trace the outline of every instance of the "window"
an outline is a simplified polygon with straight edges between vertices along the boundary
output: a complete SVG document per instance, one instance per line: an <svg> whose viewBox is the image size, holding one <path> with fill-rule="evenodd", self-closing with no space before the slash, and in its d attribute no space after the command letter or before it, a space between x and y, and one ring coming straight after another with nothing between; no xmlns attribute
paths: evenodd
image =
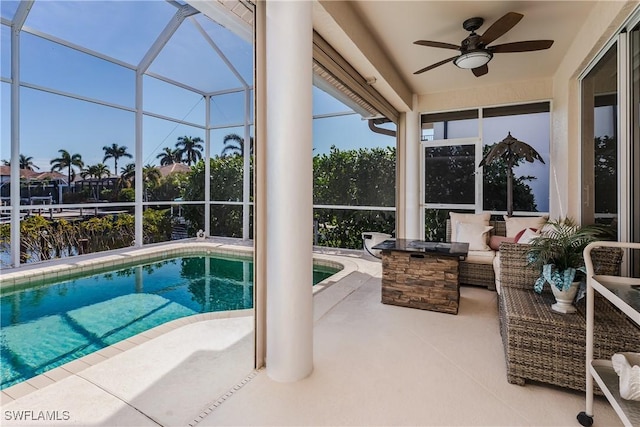
<svg viewBox="0 0 640 427"><path fill-rule="evenodd" d="M514 167L513 193L515 214L528 214L548 211L549 201L549 168L550 106L549 102L503 106L451 112L424 114L421 119L423 156L422 203L424 210L425 235L432 240L444 240L444 232L434 236L434 230L445 228L440 226L450 210L473 212L492 212L498 216L507 213L507 167L502 160L483 166L481 175L479 165L487 152L509 134L533 147L545 162L529 163L523 160Z"/></svg>
<svg viewBox="0 0 640 427"><path fill-rule="evenodd" d="M513 195L514 211L527 212L545 212L549 210L549 149L550 123L549 102L542 103L490 108L483 109L483 156L495 144L501 141L510 134L515 138L528 144L541 156L544 162L536 161L532 162L522 161L514 168L514 188ZM506 201L506 169L504 165L493 164L484 167L483 174L483 211L503 211L507 210Z"/></svg>

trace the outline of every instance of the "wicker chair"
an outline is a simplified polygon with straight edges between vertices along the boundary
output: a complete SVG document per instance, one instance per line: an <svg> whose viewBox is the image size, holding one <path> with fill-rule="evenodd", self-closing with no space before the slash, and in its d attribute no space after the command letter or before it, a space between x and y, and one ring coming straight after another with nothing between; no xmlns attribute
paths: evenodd
<svg viewBox="0 0 640 427"><path fill-rule="evenodd" d="M492 263L484 264L465 261L461 261L459 264L459 283L464 284L473 285L486 287L490 290L495 290L495 275ZM506 236L506 223L503 221L491 221L490 225L494 227L491 231L490 235ZM451 242L451 220L446 220L446 241Z"/></svg>
<svg viewBox="0 0 640 427"><path fill-rule="evenodd" d="M585 299L576 302L577 314L560 314L551 310L550 306L555 300L547 285L541 295L533 292L533 284L539 275L539 271L527 265L526 255L527 245L502 243L500 247L501 259L501 292L498 298L500 328L504 349L508 382L523 385L528 380L546 383L581 391L585 391L585 344L586 340ZM594 358L609 359L616 351L640 351L640 329L602 297L597 295L595 302ZM618 275L623 251L610 248L600 248L593 258L597 262L596 273Z"/></svg>

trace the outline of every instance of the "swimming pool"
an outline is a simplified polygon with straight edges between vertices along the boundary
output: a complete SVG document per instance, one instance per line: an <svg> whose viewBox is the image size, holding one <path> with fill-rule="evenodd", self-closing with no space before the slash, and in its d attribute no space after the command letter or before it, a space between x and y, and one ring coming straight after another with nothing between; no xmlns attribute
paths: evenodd
<svg viewBox="0 0 640 427"><path fill-rule="evenodd" d="M1 389L26 380L46 371L174 319L201 313L251 308L253 304L253 267L251 259L222 256L184 256L127 267L88 276L78 276L62 281L43 281L27 288L4 293L0 298L0 325ZM334 274L339 269L314 265L314 285Z"/></svg>

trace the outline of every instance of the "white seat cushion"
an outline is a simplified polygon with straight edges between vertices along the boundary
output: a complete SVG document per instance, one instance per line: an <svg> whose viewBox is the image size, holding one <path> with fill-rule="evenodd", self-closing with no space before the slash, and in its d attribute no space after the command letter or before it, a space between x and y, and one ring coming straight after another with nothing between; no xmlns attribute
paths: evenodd
<svg viewBox="0 0 640 427"><path fill-rule="evenodd" d="M478 251L470 250L465 260L467 262L475 263L480 264L492 264L493 260L495 256L495 251L490 250L486 251Z"/></svg>
<svg viewBox="0 0 640 427"><path fill-rule="evenodd" d="M457 237L457 227L458 223L462 222L469 223L479 223L488 226L490 218L490 213L476 214L468 214L462 213L450 212L451 226L451 241L455 242Z"/></svg>
<svg viewBox="0 0 640 427"><path fill-rule="evenodd" d="M456 227L457 231L456 239L451 241L458 242L464 242L469 244L469 251L490 251L491 249L488 245L489 236L488 235L489 231L493 229L493 227L478 223L474 223L458 222Z"/></svg>

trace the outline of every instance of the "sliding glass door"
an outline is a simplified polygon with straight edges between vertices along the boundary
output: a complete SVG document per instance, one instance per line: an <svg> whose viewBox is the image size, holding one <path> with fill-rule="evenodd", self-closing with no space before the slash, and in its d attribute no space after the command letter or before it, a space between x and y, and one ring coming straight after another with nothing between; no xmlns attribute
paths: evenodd
<svg viewBox="0 0 640 427"><path fill-rule="evenodd" d="M610 46L591 68L581 81L582 101L581 136L581 219L583 224L595 223L610 224L617 234L616 240L640 242L640 25L637 18L628 33L620 32L616 42ZM636 277L640 277L640 251L630 251L625 257L623 268Z"/></svg>
<svg viewBox="0 0 640 427"><path fill-rule="evenodd" d="M629 230L630 240L636 242L640 242L640 24L635 26L633 30L629 32L630 56L630 70L631 87L630 102L631 118L630 144L628 152L629 164L628 182L630 198L629 209ZM633 251L630 255L630 259L631 273L636 277L640 277L640 251Z"/></svg>
<svg viewBox="0 0 640 427"><path fill-rule="evenodd" d="M582 81L582 197L581 220L583 224L599 223L612 224L617 230L618 214L618 194L619 194L617 161L618 157L618 131L617 47L614 43Z"/></svg>

